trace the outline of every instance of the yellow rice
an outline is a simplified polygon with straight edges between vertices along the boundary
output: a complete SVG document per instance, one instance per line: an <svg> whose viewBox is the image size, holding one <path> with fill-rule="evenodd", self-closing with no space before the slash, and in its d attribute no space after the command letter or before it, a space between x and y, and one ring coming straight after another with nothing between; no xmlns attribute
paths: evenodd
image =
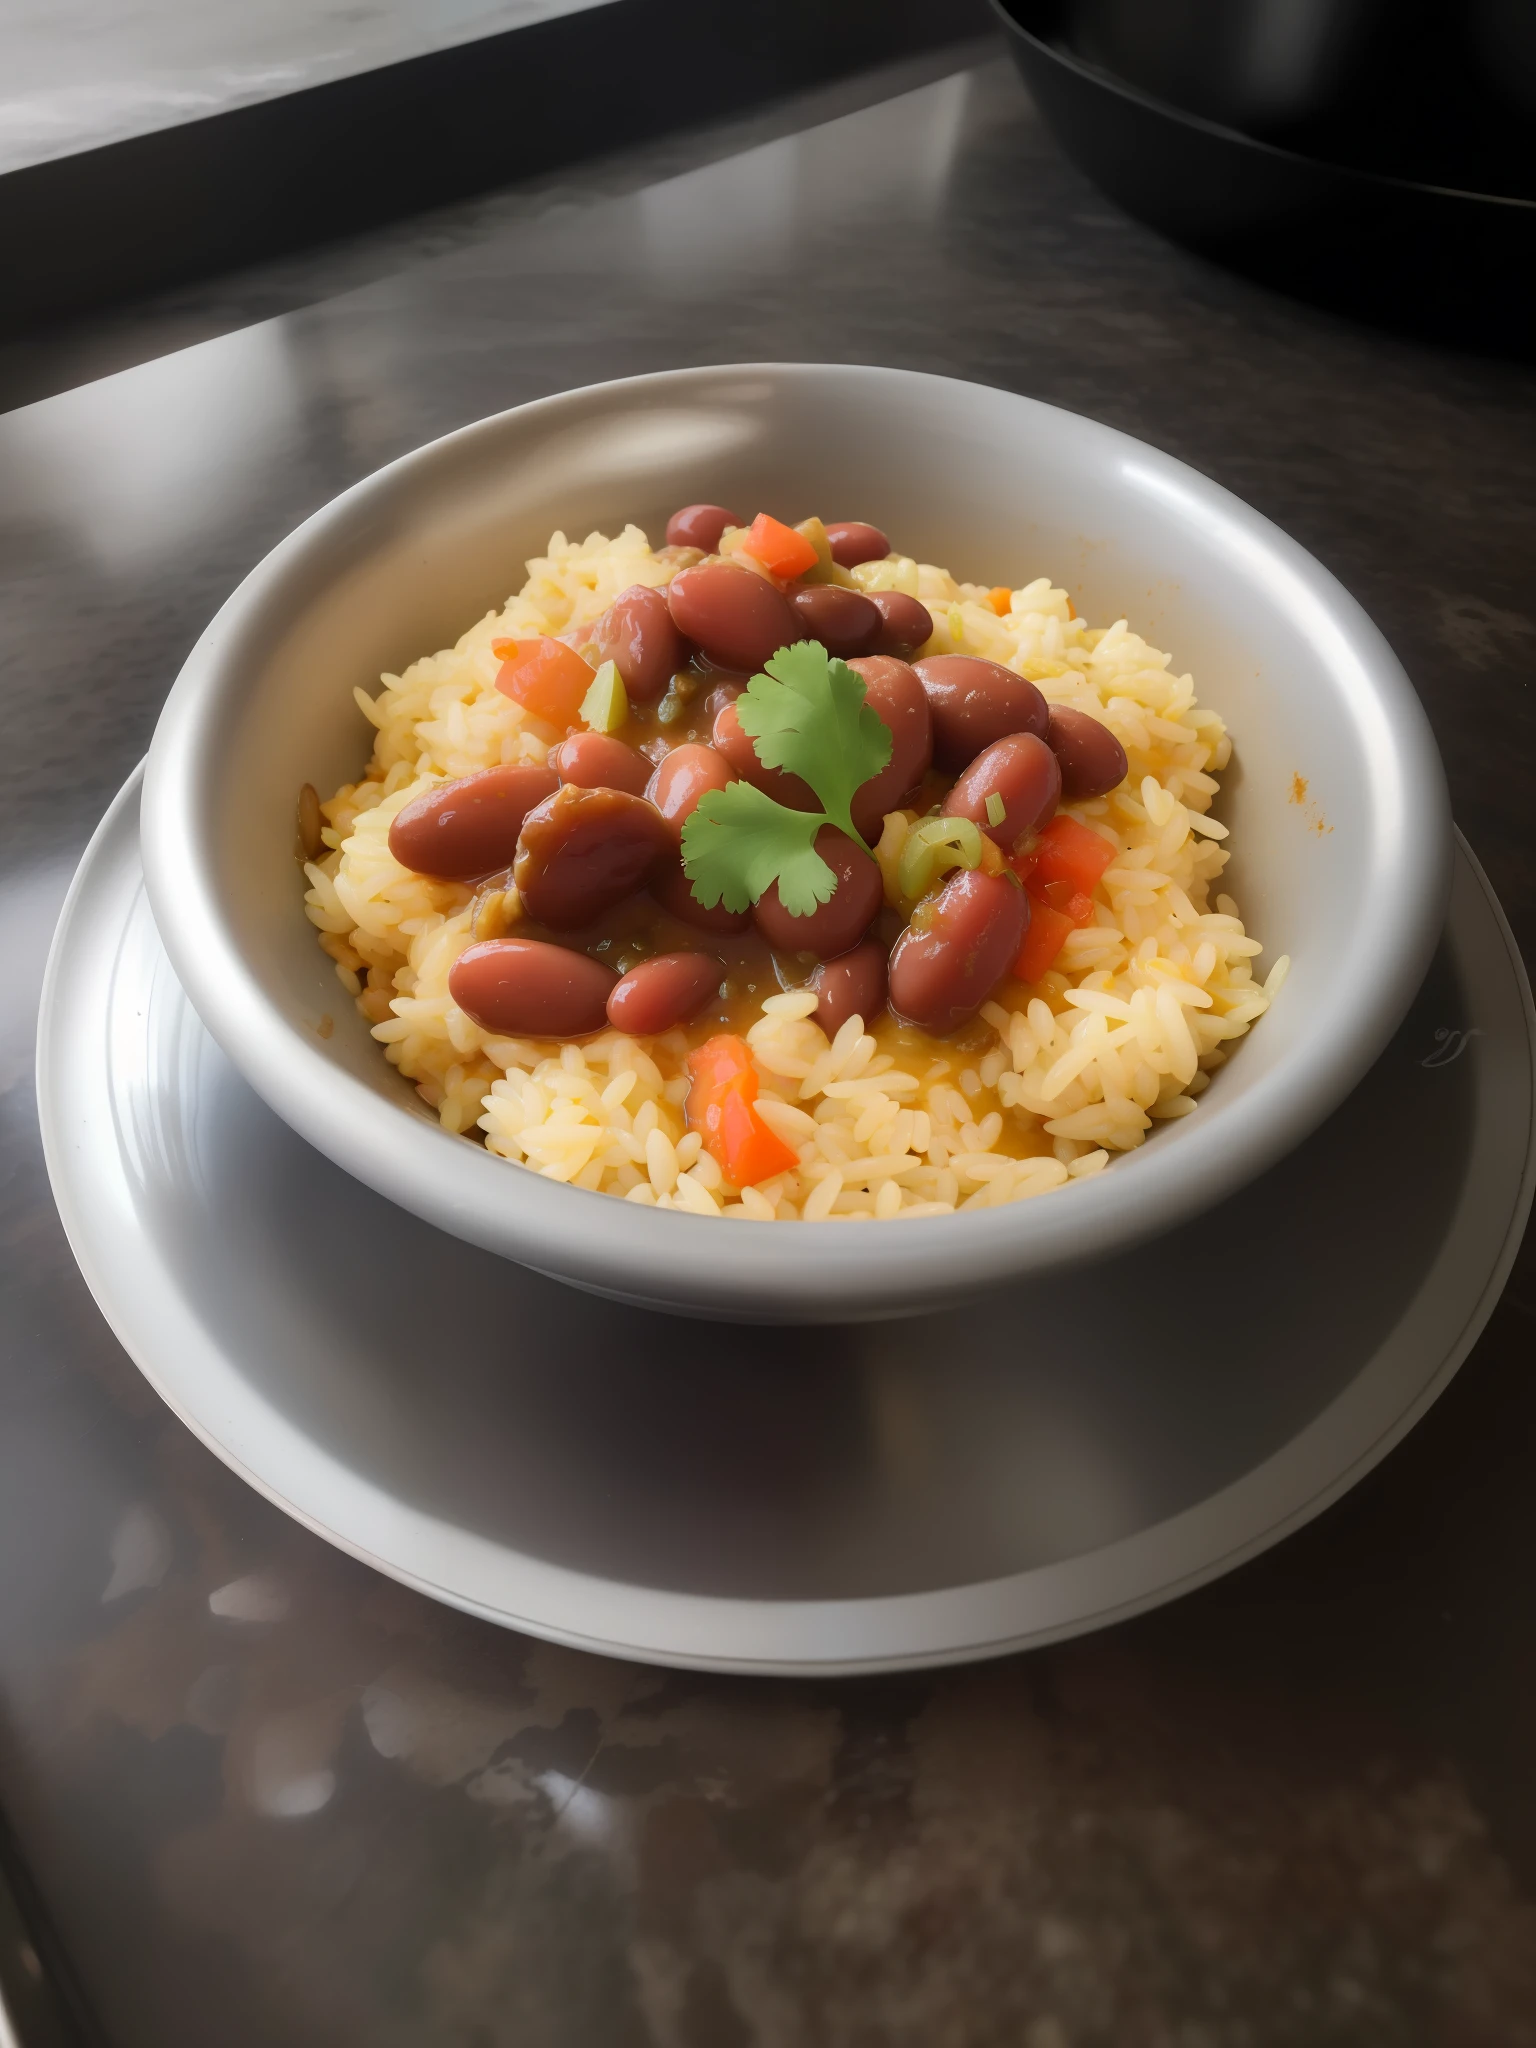
<svg viewBox="0 0 1536 2048"><path fill-rule="evenodd" d="M1126 782L1107 797L1063 808L1117 848L1096 895L1094 922L1070 934L1055 966L1016 1008L987 1004L979 1031L915 1055L910 1033L871 1035L855 1017L830 1042L810 1019L814 998L794 990L768 997L747 1035L762 1077L761 1114L799 1156L796 1170L736 1191L685 1123L687 1038L679 1031L642 1043L611 1030L575 1046L494 1037L473 1023L448 997L448 970L469 941L469 887L418 876L392 859L386 837L395 812L434 784L501 763L542 762L550 742L517 704L495 690L494 639L554 633L594 618L629 585L665 585L675 565L631 525L617 539L553 537L520 592L456 643L356 697L376 736L364 776L323 803L325 856L307 865L306 912L384 1051L453 1133L483 1132L488 1149L552 1179L654 1205L754 1220L916 1216L1011 1202L1096 1171L1142 1142L1155 1122L1191 1113L1213 1070L1274 998L1289 962L1279 959L1261 986L1252 971L1262 945L1246 933L1230 896L1210 893L1227 862L1226 828L1207 815L1232 747L1219 715L1196 704L1193 682L1120 620L1101 630L1073 617L1067 594L1042 577L1014 591L1006 617L942 569L895 556L853 572L864 587L902 589L927 604L936 627L924 653L971 653L1001 662L1033 680L1051 703L1087 711L1116 733L1131 762ZM890 814L877 853L894 895L894 866L916 813Z"/></svg>

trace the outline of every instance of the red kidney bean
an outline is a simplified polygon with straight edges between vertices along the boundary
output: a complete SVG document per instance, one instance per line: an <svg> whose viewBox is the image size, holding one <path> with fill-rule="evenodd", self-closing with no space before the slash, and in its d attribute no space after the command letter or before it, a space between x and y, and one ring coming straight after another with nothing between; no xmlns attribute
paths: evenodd
<svg viewBox="0 0 1536 2048"><path fill-rule="evenodd" d="M867 561L885 559L891 552L890 543L885 533L878 528L865 522L836 522L825 529L833 560L841 567L850 569Z"/></svg>
<svg viewBox="0 0 1536 2048"><path fill-rule="evenodd" d="M682 507L669 518L666 529L666 543L670 546L690 546L700 548L706 555L715 551L726 528L742 524L733 512L720 505L701 503Z"/></svg>
<svg viewBox="0 0 1536 2048"><path fill-rule="evenodd" d="M702 953L680 952L652 957L633 968L612 988L607 999L607 1020L617 1028L636 1037L662 1033L694 1017L719 987L724 971L720 960Z"/></svg>
<svg viewBox="0 0 1536 2048"><path fill-rule="evenodd" d="M752 738L741 728L735 703L725 705L716 717L712 734L713 745L738 775L751 782L791 810L814 811L822 808L820 801L804 779L780 769L765 767L757 757Z"/></svg>
<svg viewBox="0 0 1536 2048"><path fill-rule="evenodd" d="M761 669L773 652L801 637L794 612L780 589L760 574L728 562L713 561L679 572L668 587L668 604L675 627L722 667L751 673Z"/></svg>
<svg viewBox="0 0 1536 2048"><path fill-rule="evenodd" d="M843 657L859 654L870 645L881 624L881 615L865 594L836 585L807 585L789 594L801 637L819 641L832 656Z"/></svg>
<svg viewBox="0 0 1536 2048"><path fill-rule="evenodd" d="M674 917L699 929L722 935L739 933L747 929L751 922L751 911L731 911L721 904L706 908L693 894L691 884L679 860L654 872L648 883L649 892L660 907Z"/></svg>
<svg viewBox="0 0 1536 2048"><path fill-rule="evenodd" d="M723 789L735 778L728 761L712 747L701 743L687 743L673 750L657 765L645 794L673 830L674 836L680 836L682 826L706 791Z"/></svg>
<svg viewBox="0 0 1536 2048"><path fill-rule="evenodd" d="M954 784L943 803L943 814L970 819L1000 846L1010 850L1021 837L1041 829L1054 813L1062 792L1062 777L1056 755L1044 741L1030 733L1017 733L995 742L976 757ZM1003 803L1003 817L995 825L988 816L987 797L994 793Z"/></svg>
<svg viewBox="0 0 1536 2048"><path fill-rule="evenodd" d="M816 849L838 877L834 896L807 916L794 916L784 907L776 882L753 908L753 919L761 935L781 951L812 953L827 961L849 951L862 938L884 901L880 870L868 852L832 826L824 826L815 837Z"/></svg>
<svg viewBox="0 0 1536 2048"><path fill-rule="evenodd" d="M887 766L856 791L851 808L854 823L864 837L872 841L879 836L883 817L925 776L932 758L932 722L927 697L914 670L903 661L883 656L865 656L849 663L865 682L866 700L892 734L892 754Z"/></svg>
<svg viewBox="0 0 1536 2048"><path fill-rule="evenodd" d="M867 652L908 660L931 637L933 629L932 617L927 608L916 599L899 592L869 592L869 600L880 614L881 624Z"/></svg>
<svg viewBox="0 0 1536 2048"><path fill-rule="evenodd" d="M555 930L573 929L588 923L640 886L650 868L675 847L670 829L657 810L642 798L609 788L584 789L569 785L531 811L524 822L513 872L514 881L528 916Z"/></svg>
<svg viewBox="0 0 1536 2048"><path fill-rule="evenodd" d="M1004 666L975 656L928 656L914 665L930 702L934 729L934 760L940 768L957 773L994 741L1018 732L1045 736L1049 708L1035 685Z"/></svg>
<svg viewBox="0 0 1536 2048"><path fill-rule="evenodd" d="M747 686L746 679L731 678L715 683L705 696L701 709L703 722L712 729L715 720L723 706L734 702L744 693Z"/></svg>
<svg viewBox="0 0 1536 2048"><path fill-rule="evenodd" d="M887 979L887 951L877 940L867 940L840 957L820 964L812 974L808 986L818 996L814 1019L830 1040L848 1017L858 1014L868 1028L885 1007Z"/></svg>
<svg viewBox="0 0 1536 2048"><path fill-rule="evenodd" d="M575 732L551 750L547 760L563 782L585 788L609 788L643 795L651 775L651 764L633 748L609 734L593 731Z"/></svg>
<svg viewBox="0 0 1536 2048"><path fill-rule="evenodd" d="M1111 731L1093 716L1069 709L1053 708L1050 712L1046 738L1060 765L1063 797L1067 800L1083 800L1107 794L1124 780L1129 768L1124 748Z"/></svg>
<svg viewBox="0 0 1536 2048"><path fill-rule="evenodd" d="M510 865L526 815L558 789L559 779L554 769L516 764L486 769L433 789L404 806L391 823L388 838L391 854L403 865L419 873L442 879L469 880Z"/></svg>
<svg viewBox="0 0 1536 2048"><path fill-rule="evenodd" d="M672 676L687 660L688 650L675 625L664 592L636 584L627 589L587 631L595 665L606 659L614 660L628 695L635 702L648 703L662 696Z"/></svg>
<svg viewBox="0 0 1536 2048"><path fill-rule="evenodd" d="M480 1027L495 1034L571 1038L601 1029L606 1021L606 1003L617 978L612 970L588 956L548 942L513 937L485 941L468 947L449 970L449 995Z"/></svg>
<svg viewBox="0 0 1536 2048"><path fill-rule="evenodd" d="M1011 876L994 876L978 869L955 873L936 897L920 907L890 954L889 997L892 1009L904 1020L940 1035L956 1028L973 1015L1013 967L1028 928L1030 913L1027 895Z"/></svg>

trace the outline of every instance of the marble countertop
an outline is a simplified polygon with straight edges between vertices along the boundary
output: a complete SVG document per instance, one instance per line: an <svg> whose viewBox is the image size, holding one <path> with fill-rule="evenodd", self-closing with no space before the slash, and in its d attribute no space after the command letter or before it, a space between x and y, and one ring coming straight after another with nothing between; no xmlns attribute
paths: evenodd
<svg viewBox="0 0 1536 2048"><path fill-rule="evenodd" d="M427 1602L324 1546L242 1485L162 1408L104 1327L65 1247L39 1157L29 1070L37 979L56 907L88 831L143 750L176 665L220 599L270 544L343 485L430 436L496 408L587 380L681 363L773 358L885 361L996 382L1098 416L1195 463L1275 518L1344 579L1396 645L1436 724L1460 820L1530 953L1536 914L1527 782L1535 762L1532 372L1366 332L1210 269L1124 219L1062 162L1007 68L990 61L902 96L645 182L468 222L381 277L0 417L0 638L10 718L0 918L11 968L0 987L0 1805L99 2040L132 2048L926 2048L1521 2048L1536 2042L1536 1797L1528 1741L1536 1694L1533 1271L1528 1252L1475 1353L1431 1416L1339 1506L1273 1553L1168 1609L1091 1638L966 1671L815 1685L651 1672L514 1637Z"/></svg>
<svg viewBox="0 0 1536 2048"><path fill-rule="evenodd" d="M13 0L0 23L0 173L136 136L593 6L605 0L266 0L257 8L238 0L140 0L128 7L78 0Z"/></svg>

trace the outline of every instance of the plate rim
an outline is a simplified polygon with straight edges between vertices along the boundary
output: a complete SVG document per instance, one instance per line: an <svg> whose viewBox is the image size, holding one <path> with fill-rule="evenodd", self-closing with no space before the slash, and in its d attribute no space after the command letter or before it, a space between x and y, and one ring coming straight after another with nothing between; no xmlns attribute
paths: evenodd
<svg viewBox="0 0 1536 2048"><path fill-rule="evenodd" d="M648 1643L571 1627L495 1604L383 1555L302 1505L254 1467L176 1394L114 1302L113 1289L94 1253L91 1229L74 1197L60 1122L52 1018L59 1000L69 929L96 880L101 855L125 829L139 836L135 807L144 774L142 761L118 792L85 848L59 914L42 985L37 1042L37 1101L45 1164L65 1234L91 1297L116 1338L159 1398L207 1449L273 1505L332 1546L411 1589L480 1619L585 1652L666 1667L785 1677L837 1677L977 1662L1085 1634L1170 1603L1261 1554L1324 1512L1385 1458L1445 1391L1486 1325L1507 1283L1536 1193L1536 1004L1517 942L1487 875L1458 828L1455 847L1485 900L1515 981L1525 1020L1532 1093L1520 1183L1494 1260L1450 1347L1409 1403L1370 1436L1324 1484L1219 1554L1121 1599L1086 1607L1071 1617L927 1648L854 1655L723 1654ZM753 1600L634 1585L534 1559L413 1508L412 1516L516 1558L540 1573L643 1608L684 1607L692 1616L753 1614L831 1640L851 1632L855 1618L923 1602L955 1607L1095 1556L1102 1558L1171 1541L1180 1524L1238 1490L1253 1491L1263 1474L1359 1388L1370 1362L1296 1434L1226 1486L1114 1543L1017 1574L922 1592L833 1600Z"/></svg>

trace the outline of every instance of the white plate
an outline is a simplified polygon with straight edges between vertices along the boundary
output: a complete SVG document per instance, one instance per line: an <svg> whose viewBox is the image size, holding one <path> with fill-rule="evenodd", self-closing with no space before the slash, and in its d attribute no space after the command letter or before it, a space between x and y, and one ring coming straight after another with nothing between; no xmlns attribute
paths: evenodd
<svg viewBox="0 0 1536 2048"><path fill-rule="evenodd" d="M491 1620L582 1647L665 1664L824 1674L965 1660L1080 1632L1156 1604L1233 1567L1324 1508L1384 1455L1449 1381L1491 1312L1518 1244L1532 1192L1533 1024L1530 992L1507 926L1471 852L1460 846L1447 936L1405 1026L1360 1089L1306 1145L1221 1210L1133 1253L923 1321L789 1331L677 1321L583 1296L436 1231L343 1175L262 1106L214 1047L169 969L142 892L135 776L88 847L54 940L40 1022L39 1102L51 1180L75 1253L103 1313L155 1388L202 1440L268 1497L326 1539L416 1588Z"/></svg>

